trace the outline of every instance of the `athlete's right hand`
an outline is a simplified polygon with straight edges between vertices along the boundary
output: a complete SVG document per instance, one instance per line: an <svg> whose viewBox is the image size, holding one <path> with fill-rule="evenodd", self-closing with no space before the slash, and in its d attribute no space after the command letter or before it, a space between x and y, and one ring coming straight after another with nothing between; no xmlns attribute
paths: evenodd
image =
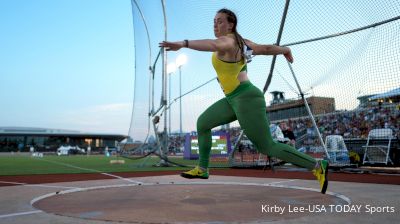
<svg viewBox="0 0 400 224"><path fill-rule="evenodd" d="M177 51L183 47L184 45L184 41L172 42L164 41L160 43L159 42L159 47L163 47L167 50L165 51Z"/></svg>

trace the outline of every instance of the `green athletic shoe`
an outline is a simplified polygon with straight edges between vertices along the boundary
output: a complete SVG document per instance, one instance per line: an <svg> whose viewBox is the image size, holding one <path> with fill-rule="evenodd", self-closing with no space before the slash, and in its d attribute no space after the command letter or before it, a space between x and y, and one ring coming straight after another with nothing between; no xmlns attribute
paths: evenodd
<svg viewBox="0 0 400 224"><path fill-rule="evenodd" d="M325 194L326 191L328 186L328 169L329 165L328 161L324 160L322 160L317 163L319 163L319 167L315 169L312 170L313 173L316 177L320 184L321 192L323 194Z"/></svg>
<svg viewBox="0 0 400 224"><path fill-rule="evenodd" d="M189 171L181 173L181 176L185 178L192 179L197 178L204 179L208 179L209 177L209 173L207 168L207 171L203 171L199 166L196 166L195 168Z"/></svg>

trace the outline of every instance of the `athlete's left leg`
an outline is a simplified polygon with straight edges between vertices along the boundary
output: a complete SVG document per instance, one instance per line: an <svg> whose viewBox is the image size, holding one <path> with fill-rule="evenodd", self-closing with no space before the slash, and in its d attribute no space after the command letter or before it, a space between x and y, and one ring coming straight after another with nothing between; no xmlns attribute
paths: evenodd
<svg viewBox="0 0 400 224"><path fill-rule="evenodd" d="M309 155L299 152L294 148L286 144L274 142L271 136L268 119L266 113L266 107L263 93L257 88L251 85L251 86L233 97L228 97L228 101L231 105L242 128L247 137L251 140L258 150L260 152L269 156L273 156L301 167L303 167L313 171L313 173L317 178L319 182L322 194L326 192L328 184L327 174L329 163L325 160L317 161Z"/></svg>

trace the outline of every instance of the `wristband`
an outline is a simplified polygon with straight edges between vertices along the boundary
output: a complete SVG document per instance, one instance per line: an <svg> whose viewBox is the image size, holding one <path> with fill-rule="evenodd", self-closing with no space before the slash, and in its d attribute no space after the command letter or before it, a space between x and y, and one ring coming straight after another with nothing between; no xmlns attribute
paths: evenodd
<svg viewBox="0 0 400 224"><path fill-rule="evenodd" d="M188 48L189 44L189 42L186 38L184 41L184 47L187 48Z"/></svg>

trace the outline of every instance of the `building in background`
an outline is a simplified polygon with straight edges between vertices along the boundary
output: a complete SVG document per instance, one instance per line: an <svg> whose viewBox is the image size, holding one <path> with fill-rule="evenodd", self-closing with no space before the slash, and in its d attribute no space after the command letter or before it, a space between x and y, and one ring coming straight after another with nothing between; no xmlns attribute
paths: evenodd
<svg viewBox="0 0 400 224"><path fill-rule="evenodd" d="M274 96L270 106L267 106L267 111L270 121L282 120L287 119L301 117L305 116L309 116L304 103L303 99L295 99L297 100L289 99L285 99L284 92L275 91L270 93ZM313 115L324 114L335 112L335 99L328 97L321 97L313 96L306 99L308 103L311 111Z"/></svg>
<svg viewBox="0 0 400 224"><path fill-rule="evenodd" d="M92 152L101 151L106 147L113 148L118 148L118 143L129 136L114 134L92 133L75 131L58 129L34 128L22 127L0 127L0 152L24 151L28 152L31 146L35 147L35 151L48 152L55 152L61 146L76 146L87 149L90 146Z"/></svg>

